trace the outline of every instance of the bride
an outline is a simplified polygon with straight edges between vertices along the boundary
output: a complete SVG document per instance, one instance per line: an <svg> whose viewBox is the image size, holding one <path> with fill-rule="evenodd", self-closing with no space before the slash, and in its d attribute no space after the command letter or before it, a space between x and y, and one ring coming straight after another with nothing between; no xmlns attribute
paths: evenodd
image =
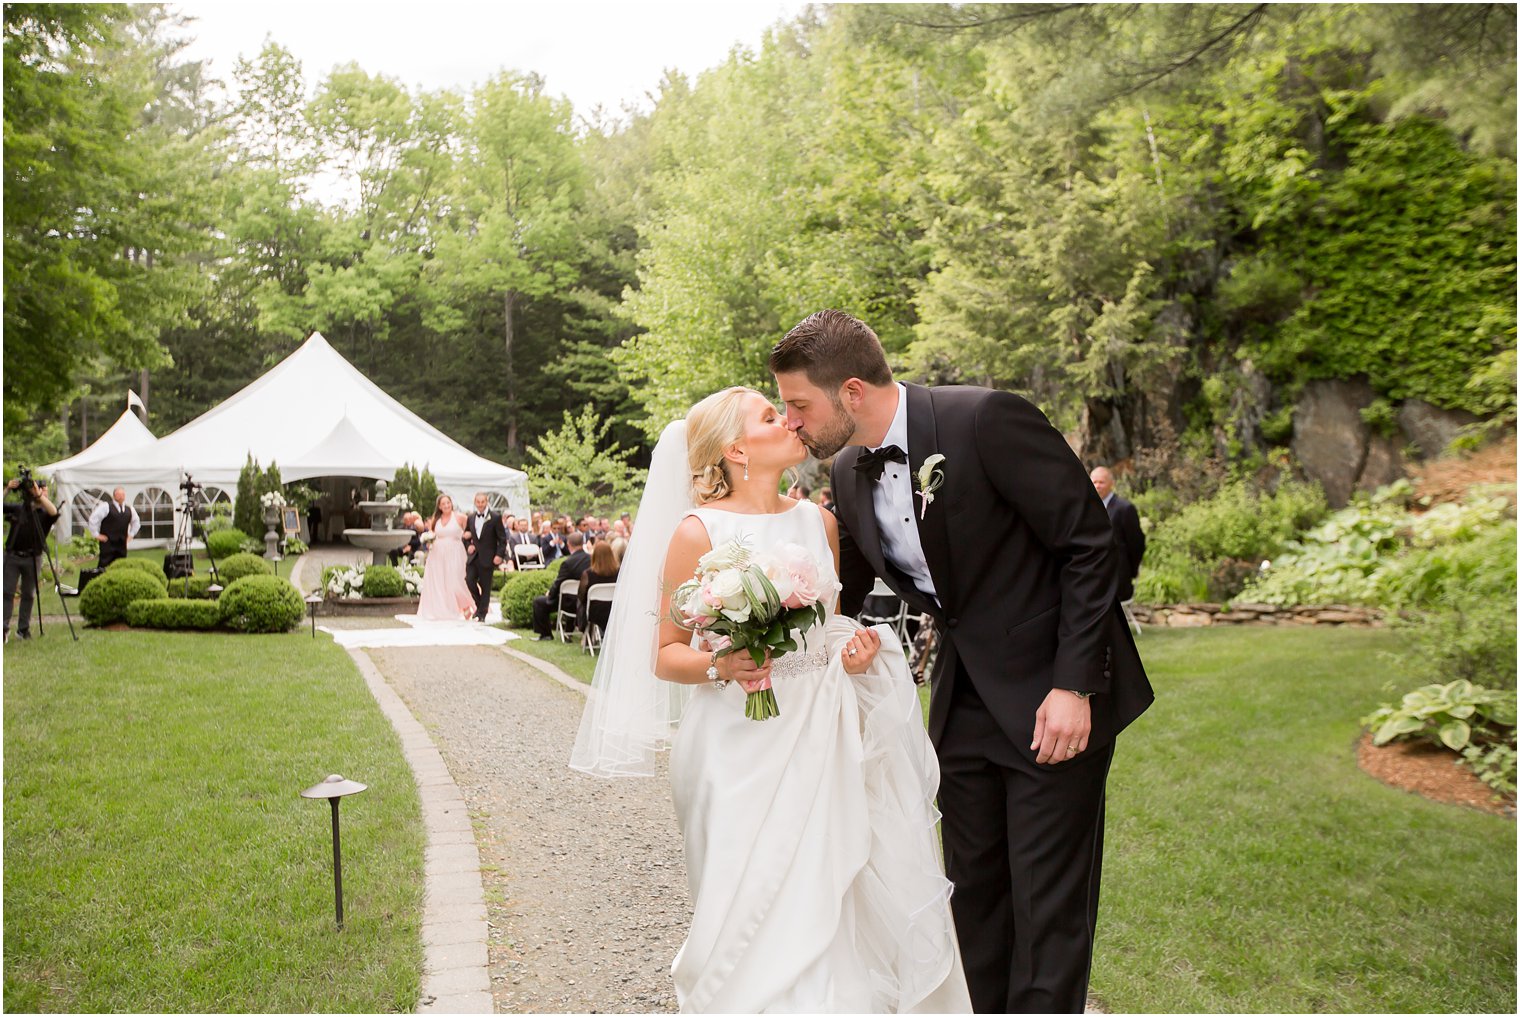
<svg viewBox="0 0 1520 1017"><path fill-rule="evenodd" d="M898 641L833 614L831 592L827 622L807 630L797 650L758 666L744 653L719 656L671 620L669 592L691 577L701 555L730 540L761 550L799 544L818 563L821 589L837 591L838 535L834 516L810 503L780 496L782 472L802 461L807 451L766 397L748 388L730 388L708 397L665 430L656 448L638 519L638 537L630 544L571 766L598 776L653 776L655 754L671 745L670 774L694 912L690 931L671 968L682 1012L970 1012L935 829L938 768ZM780 715L762 722L746 718L745 696L769 678Z"/></svg>

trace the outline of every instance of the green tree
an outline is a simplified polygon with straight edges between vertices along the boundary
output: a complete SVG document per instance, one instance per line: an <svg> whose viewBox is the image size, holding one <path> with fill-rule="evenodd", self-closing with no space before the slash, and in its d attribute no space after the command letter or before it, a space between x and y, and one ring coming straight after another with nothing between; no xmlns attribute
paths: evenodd
<svg viewBox="0 0 1520 1017"><path fill-rule="evenodd" d="M594 410L589 405L573 416L565 410L561 428L544 434L537 444L527 449L529 481L535 505L577 516L589 513L606 515L632 508L644 481L645 471L632 468L628 462L631 452L606 439L611 422L599 419Z"/></svg>
<svg viewBox="0 0 1520 1017"><path fill-rule="evenodd" d="M443 333L483 332L488 326L497 337L493 372L504 381L503 404L494 408L504 427L505 448L518 449L523 379L535 365L522 348L523 305L575 287L579 246L574 213L584 186L583 167L573 139L570 105L545 94L541 78L503 73L476 90L462 128L464 149L455 186L456 209L427 268L436 296L425 319L430 328ZM550 337L532 336L540 347Z"/></svg>
<svg viewBox="0 0 1520 1017"><path fill-rule="evenodd" d="M162 328L182 318L190 301L183 274L171 267L193 235L166 174L175 150L164 151L164 135L143 121L155 98L132 7L109 4L8 4L4 11L4 192L5 338L4 411L7 427L19 427L30 412L54 412L72 391L77 373L100 362L133 368L152 368L167 362L157 336Z"/></svg>

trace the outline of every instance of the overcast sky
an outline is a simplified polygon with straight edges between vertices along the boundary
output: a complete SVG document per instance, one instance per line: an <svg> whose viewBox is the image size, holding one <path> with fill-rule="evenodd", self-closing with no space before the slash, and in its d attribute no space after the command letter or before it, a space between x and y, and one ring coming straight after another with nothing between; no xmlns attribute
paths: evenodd
<svg viewBox="0 0 1520 1017"><path fill-rule="evenodd" d="M547 82L547 91L569 97L578 113L587 114L598 104L615 113L627 102L644 106L668 67L692 76L723 61L735 45L756 47L766 29L801 12L807 4L777 0L724 0L720 2L561 2L557 0L486 3L453 2L411 3L265 0L173 3L171 7L198 20L187 30L197 39L186 55L211 61L211 75L230 83L235 59L255 56L269 36L301 60L309 88L337 65L355 60L365 71L393 76L410 88L468 90L503 69L538 72Z"/></svg>

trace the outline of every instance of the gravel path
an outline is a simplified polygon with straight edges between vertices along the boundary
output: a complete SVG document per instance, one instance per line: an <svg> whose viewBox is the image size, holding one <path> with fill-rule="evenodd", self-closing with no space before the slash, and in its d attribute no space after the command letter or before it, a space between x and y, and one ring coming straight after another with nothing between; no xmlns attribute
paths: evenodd
<svg viewBox="0 0 1520 1017"><path fill-rule="evenodd" d="M680 842L666 778L599 780L571 771L567 764L585 698L492 647L366 650L435 741L469 805L476 828L490 925L489 957L493 995L498 1012L674 1012L676 1005L669 967L690 919Z"/></svg>

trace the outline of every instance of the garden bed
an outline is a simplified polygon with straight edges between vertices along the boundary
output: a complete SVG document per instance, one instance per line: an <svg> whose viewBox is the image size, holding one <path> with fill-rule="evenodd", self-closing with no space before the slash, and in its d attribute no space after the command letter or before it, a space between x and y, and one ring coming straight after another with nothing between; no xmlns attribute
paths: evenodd
<svg viewBox="0 0 1520 1017"><path fill-rule="evenodd" d="M389 615L417 610L421 597L401 596L399 597L381 597L354 599L350 598L330 598L324 599L319 615L324 613L339 616L356 616Z"/></svg>
<svg viewBox="0 0 1520 1017"><path fill-rule="evenodd" d="M1357 761L1362 770L1384 784L1439 802L1463 806L1496 815L1516 818L1516 795L1498 795L1465 766L1457 754L1443 747L1423 742L1395 742L1379 747L1373 745L1371 732L1362 736L1357 745Z"/></svg>

